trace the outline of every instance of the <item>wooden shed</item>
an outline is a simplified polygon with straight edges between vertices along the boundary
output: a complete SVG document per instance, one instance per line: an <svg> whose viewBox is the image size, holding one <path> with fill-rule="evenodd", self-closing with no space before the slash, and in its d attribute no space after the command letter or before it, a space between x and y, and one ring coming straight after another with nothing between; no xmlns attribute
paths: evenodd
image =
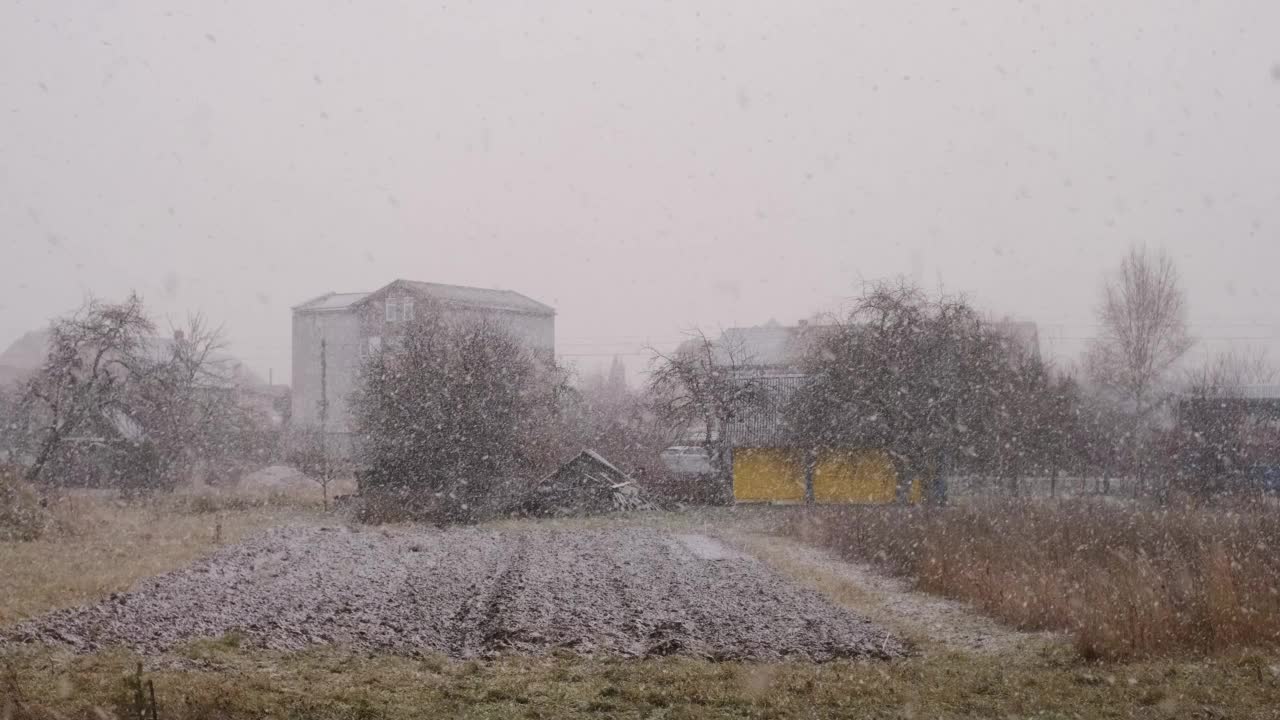
<svg viewBox="0 0 1280 720"><path fill-rule="evenodd" d="M653 505L644 499L634 480L597 453L589 449L582 452L553 472L535 483L524 505L524 510L531 515L546 516L587 515L653 509Z"/></svg>

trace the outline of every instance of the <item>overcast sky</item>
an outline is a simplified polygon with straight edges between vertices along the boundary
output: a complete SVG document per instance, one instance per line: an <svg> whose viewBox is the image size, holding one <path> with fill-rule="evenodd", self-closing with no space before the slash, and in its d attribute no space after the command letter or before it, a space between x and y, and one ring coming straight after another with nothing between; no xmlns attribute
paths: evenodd
<svg viewBox="0 0 1280 720"><path fill-rule="evenodd" d="M514 289L558 308L558 349L585 366L649 342L670 345L685 327L787 322L836 307L865 281L901 274L969 296L991 313L1038 321L1046 349L1067 361L1089 334L1101 277L1132 242L1169 250L1184 276L1194 330L1211 346L1235 339L1280 345L1280 7L1276 0L1004 2L459 2L0 2L0 347L94 294L116 299L135 287L162 318L198 309L226 325L235 352L263 374L288 380L290 307L329 290L371 290L397 278Z"/></svg>

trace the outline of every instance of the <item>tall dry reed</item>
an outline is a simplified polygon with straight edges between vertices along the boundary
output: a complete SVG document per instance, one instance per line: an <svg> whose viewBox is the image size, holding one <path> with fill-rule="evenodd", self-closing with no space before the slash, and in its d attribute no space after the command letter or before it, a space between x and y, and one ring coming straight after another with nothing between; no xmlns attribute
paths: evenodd
<svg viewBox="0 0 1280 720"><path fill-rule="evenodd" d="M869 561L894 574L914 579L922 590L971 602L988 614L1021 629L1069 631L1083 657L1119 659L1185 652L1209 652L1236 647L1280 647L1280 516L1274 508L1239 511L1192 509L1151 509L1082 501L1056 504L1017 503L941 508L877 507L816 508L789 521L784 531L805 541L832 548L847 558Z"/></svg>

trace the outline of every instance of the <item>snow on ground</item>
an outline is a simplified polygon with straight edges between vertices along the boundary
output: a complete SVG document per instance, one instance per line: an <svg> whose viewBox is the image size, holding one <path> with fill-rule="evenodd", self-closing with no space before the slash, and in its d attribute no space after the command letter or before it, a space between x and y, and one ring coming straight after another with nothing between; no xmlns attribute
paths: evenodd
<svg viewBox="0 0 1280 720"><path fill-rule="evenodd" d="M874 623L710 538L647 527L559 528L530 525L511 529L402 529L394 531L288 527L225 549L185 569L148 579L95 605L56 612L0 632L0 644L42 642L87 652L118 644L144 654L163 654L192 639L237 634L244 644L275 649L299 649L312 644L331 643L403 654L440 653L463 659L509 652L538 654L561 648L588 655L603 654L637 657L677 654L718 659L823 661L838 658L889 658L907 653L906 645Z"/></svg>

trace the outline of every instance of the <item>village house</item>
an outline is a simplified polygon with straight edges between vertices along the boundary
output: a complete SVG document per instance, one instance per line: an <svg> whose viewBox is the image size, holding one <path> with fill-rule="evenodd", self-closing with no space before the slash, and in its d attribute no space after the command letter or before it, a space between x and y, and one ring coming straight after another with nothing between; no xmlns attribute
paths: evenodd
<svg viewBox="0 0 1280 720"><path fill-rule="evenodd" d="M397 341L407 323L430 304L450 319L488 320L498 323L538 355L553 359L555 309L519 293L506 290L494 290L398 279L372 292L327 293L294 307L292 329L292 422L296 428L319 429L323 421L326 445L337 457L350 456L353 429L347 400L357 384L359 367L368 352Z"/></svg>
<svg viewBox="0 0 1280 720"><path fill-rule="evenodd" d="M728 452L734 498L739 502L889 503L898 498L898 479L888 455L878 447L826 452L811 458L804 448L796 447L786 427L786 406L804 381L803 359L833 326L806 322L786 327L772 321L761 326L726 328L714 345L717 363L762 391L753 408L737 416L732 423L713 432ZM1038 329L1034 322L1002 320L988 325L1014 350L1040 357ZM914 482L908 492L912 502L918 501L922 489Z"/></svg>

